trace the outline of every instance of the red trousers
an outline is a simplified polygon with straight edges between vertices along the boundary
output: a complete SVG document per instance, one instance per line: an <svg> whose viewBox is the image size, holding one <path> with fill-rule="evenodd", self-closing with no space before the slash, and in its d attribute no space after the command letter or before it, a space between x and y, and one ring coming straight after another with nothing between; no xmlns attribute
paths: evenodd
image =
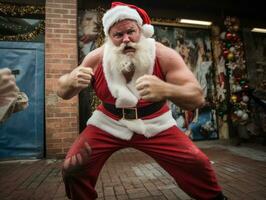
<svg viewBox="0 0 266 200"><path fill-rule="evenodd" d="M149 155L174 178L179 187L189 195L194 198L200 200L205 200L214 199L221 191L221 189L217 182L216 176L206 155L199 150L187 136L176 127L172 127L162 132L151 138L147 138L142 135L135 134L130 141L122 140L115 137L103 131L96 127L89 125L80 135L73 144L66 157L62 172L67 194L68 197L75 200L92 200L97 198L97 194L94 188L99 174L106 160L116 151L123 148L130 147L137 149Z"/></svg>

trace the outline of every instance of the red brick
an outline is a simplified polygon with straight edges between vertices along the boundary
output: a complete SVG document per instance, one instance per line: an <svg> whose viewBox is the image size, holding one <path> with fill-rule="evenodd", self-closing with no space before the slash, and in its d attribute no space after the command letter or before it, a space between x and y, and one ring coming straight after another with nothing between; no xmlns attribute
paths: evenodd
<svg viewBox="0 0 266 200"><path fill-rule="evenodd" d="M59 77L73 69L77 65L78 61L77 49L77 37L77 25L76 21L77 15L77 0L46 0L46 31L45 38L46 42L45 71L46 81L45 85L46 95L46 103L45 107L46 113L46 121L47 155L50 157L63 157L69 148L74 139L73 135L78 135L78 99L74 98L73 100L67 101L62 100L56 96L57 82Z"/></svg>

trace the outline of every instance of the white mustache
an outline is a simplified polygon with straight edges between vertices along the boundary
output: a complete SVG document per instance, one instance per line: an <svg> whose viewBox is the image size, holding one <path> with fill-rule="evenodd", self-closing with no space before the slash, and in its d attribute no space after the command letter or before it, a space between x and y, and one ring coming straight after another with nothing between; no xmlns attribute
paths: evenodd
<svg viewBox="0 0 266 200"><path fill-rule="evenodd" d="M133 48L137 50L138 48L138 44L133 42L128 42L130 43L125 43L127 44L123 43L117 48L117 52L121 53L127 48Z"/></svg>

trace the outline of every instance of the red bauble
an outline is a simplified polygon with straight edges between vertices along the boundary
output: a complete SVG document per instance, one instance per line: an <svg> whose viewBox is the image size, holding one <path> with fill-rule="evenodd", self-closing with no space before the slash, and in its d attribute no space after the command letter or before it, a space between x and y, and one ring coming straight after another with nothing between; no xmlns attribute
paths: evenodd
<svg viewBox="0 0 266 200"><path fill-rule="evenodd" d="M223 53L224 58L226 58L226 60L229 53L229 51L228 50L224 50Z"/></svg>
<svg viewBox="0 0 266 200"><path fill-rule="evenodd" d="M227 40L232 40L233 35L229 32L227 32L225 37L226 37Z"/></svg>

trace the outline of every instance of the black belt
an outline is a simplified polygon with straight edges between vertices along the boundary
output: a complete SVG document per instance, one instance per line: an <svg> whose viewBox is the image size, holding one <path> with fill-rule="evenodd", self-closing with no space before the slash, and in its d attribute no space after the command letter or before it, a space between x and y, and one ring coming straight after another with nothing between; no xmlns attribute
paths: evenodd
<svg viewBox="0 0 266 200"><path fill-rule="evenodd" d="M128 119L136 119L144 117L152 114L158 111L162 108L165 103L165 101L161 101L159 102L153 103L147 106L140 107L136 108L137 107L127 108L116 108L114 104L104 103L104 102L102 103L105 109L111 113L121 118Z"/></svg>

